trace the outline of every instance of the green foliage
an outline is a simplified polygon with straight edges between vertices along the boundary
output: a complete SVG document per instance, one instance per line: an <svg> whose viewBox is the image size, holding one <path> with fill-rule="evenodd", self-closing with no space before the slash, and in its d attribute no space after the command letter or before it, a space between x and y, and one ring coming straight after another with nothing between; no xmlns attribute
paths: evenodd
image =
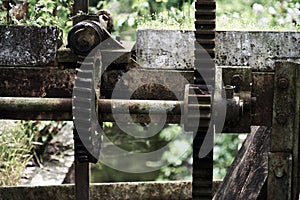
<svg viewBox="0 0 300 200"><path fill-rule="evenodd" d="M190 0L157 0L153 1L147 0L105 0L107 1L90 0L90 13L95 13L100 9L107 9L111 11L114 17L115 34L121 35L122 39L135 39L135 31L137 28L172 29L194 29L194 1ZM275 1L276 0L241 0L237 1L223 0L217 0L217 30L273 30L273 29L280 30L284 29L299 30L300 12L300 4L298 0ZM19 21L12 16L12 21L14 24L44 26L55 25L61 28L66 36L72 25L70 18L71 14L71 9L73 1L63 0L28 0L29 5L26 18ZM1 24L7 24L6 11L2 9L0 13L0 20ZM3 2L0 0L0 5L3 9Z"/></svg>
<svg viewBox="0 0 300 200"><path fill-rule="evenodd" d="M184 134L180 126L173 124L167 126L159 133L152 137L146 138L135 138L123 132L113 123L113 127L111 123L105 124L104 128L105 134L113 144L127 151L140 153L151 152L158 150L164 147L168 147L161 157L158 162L150 161L148 164L154 167L159 166L163 163L169 164L158 170L152 172L140 174L136 174L121 172L108 167L100 163L93 167L92 180L95 182L124 181L169 180L191 180L191 171L192 161L191 157L192 153L192 140L191 135L186 134L186 136L178 139L176 136ZM137 127L136 132L140 132L143 127ZM104 143L101 145L105 146L108 145ZM179 151L183 149L186 152Z"/></svg>
<svg viewBox="0 0 300 200"><path fill-rule="evenodd" d="M237 1L221 0L217 0L217 29L220 30L274 30L287 30L285 29L294 30L299 30L300 16L300 4L298 0L274 1L276 0L243 0Z"/></svg>
<svg viewBox="0 0 300 200"><path fill-rule="evenodd" d="M35 156L35 160L37 164L41 164L43 162L43 158L45 153L45 149L47 145L53 138L62 127L65 123L64 122L48 121L24 121L20 122L24 130L24 134L28 136L31 139L33 146L31 153Z"/></svg>
<svg viewBox="0 0 300 200"><path fill-rule="evenodd" d="M153 1L145 0L132 0L128 1L122 0L99 1L97 9L103 8L111 10L115 19L115 33L122 36L125 39L134 39L136 29L175 29L179 30L186 29L190 30L194 28L194 22L195 18L194 13L194 1L190 0L183 0L179 1L173 0L157 0ZM299 30L299 13L300 3L296 0L279 1L271 0L241 0L237 1L221 0L217 0L217 30L281 30L285 29L294 30Z"/></svg>
<svg viewBox="0 0 300 200"><path fill-rule="evenodd" d="M233 161L236 154L241 146L242 142L245 138L246 134L237 135L239 134L221 134L223 135L219 135L215 138L214 157L214 171L213 173L214 179L220 179L222 180L226 174L228 169Z"/></svg>
<svg viewBox="0 0 300 200"><path fill-rule="evenodd" d="M57 26L62 29L65 34L66 35L72 25L71 16L71 8L74 1L64 0L28 0L28 6L27 11L23 19L17 20L16 15L15 15L18 11L12 12L17 9L19 5L11 5L12 7L10 11L10 19L8 22L7 15L7 11L5 10L1 11L0 16L0 23L3 24L26 25L41 26ZM0 6L4 4L0 1Z"/></svg>
<svg viewBox="0 0 300 200"><path fill-rule="evenodd" d="M95 9L107 9L111 11L114 17L114 26L115 32L113 33L120 35L124 39L135 39L135 32L137 28L145 28L168 29L190 29L190 27L193 27L193 21L194 17L189 17L194 15L193 7L191 5L191 0L157 0L153 1L147 0L110 0L106 1L100 1Z"/></svg>
<svg viewBox="0 0 300 200"><path fill-rule="evenodd" d="M2 127L2 131L0 131L0 185L17 185L21 177L23 170L26 166L28 161L30 160L32 156L31 151L33 148L32 140L33 136L24 134L25 128L19 123L14 124L12 123L5 123L2 121L1 123Z"/></svg>
<svg viewBox="0 0 300 200"><path fill-rule="evenodd" d="M167 29L174 30L192 30L194 27L194 9L190 4L186 3L184 3L182 8L180 9L173 7L172 6L169 10L165 10L161 12L151 15L146 15L138 18L137 24L137 28L140 29L158 29L163 30Z"/></svg>
<svg viewBox="0 0 300 200"><path fill-rule="evenodd" d="M122 149L131 153L143 153L152 152L157 150L166 145L167 142L163 139L157 134L151 137L143 138L138 138L123 132L115 123L109 123L105 122L103 128L104 131L110 142ZM92 168L92 182L108 182L131 181L153 181L158 175L161 171L155 171L147 173L140 174L128 173L116 170L104 165L100 161ZM147 125L145 126L140 126L132 127L134 132L138 133L143 131L143 129L147 129ZM112 161L117 162L118 156L110 155ZM108 147L113 144L103 142L102 146ZM133 172L137 165L133 164L126 167L132 167Z"/></svg>
<svg viewBox="0 0 300 200"><path fill-rule="evenodd" d="M162 158L162 162L168 163L168 165L161 168L160 173L156 180L191 180L192 152L192 137L186 134L186 137L175 138L180 134L185 134L180 126L176 125L170 125L170 126L162 130L160 134L161 138L167 141L168 151L164 152ZM183 154L182 155L182 150L185 150Z"/></svg>

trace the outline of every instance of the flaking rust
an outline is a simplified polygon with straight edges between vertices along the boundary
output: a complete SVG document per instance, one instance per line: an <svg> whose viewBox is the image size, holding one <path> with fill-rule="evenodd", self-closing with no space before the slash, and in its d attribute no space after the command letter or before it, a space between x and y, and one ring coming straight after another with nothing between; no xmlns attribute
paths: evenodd
<svg viewBox="0 0 300 200"><path fill-rule="evenodd" d="M136 103L129 106L132 108L136 108L136 109L148 111L153 112L159 112L163 110L165 110L167 112L171 111L175 108L175 104L170 104L166 103L160 104L155 104L147 102L148 103L144 103L142 104Z"/></svg>
<svg viewBox="0 0 300 200"><path fill-rule="evenodd" d="M74 69L60 69L56 67L28 67L24 68L18 67L8 67L4 68L0 68L0 96L15 97L71 97L74 82L75 74L76 73Z"/></svg>
<svg viewBox="0 0 300 200"><path fill-rule="evenodd" d="M183 93L184 87L188 82L191 79L190 74L192 73L181 73L177 71L173 70L132 70L127 74L120 80L124 86L128 91L133 93L131 98L135 99L139 99L174 100L183 100Z"/></svg>

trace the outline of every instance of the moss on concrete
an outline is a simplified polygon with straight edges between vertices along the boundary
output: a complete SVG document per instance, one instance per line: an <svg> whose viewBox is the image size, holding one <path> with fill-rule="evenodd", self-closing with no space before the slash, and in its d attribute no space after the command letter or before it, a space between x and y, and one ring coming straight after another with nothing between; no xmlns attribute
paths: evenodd
<svg viewBox="0 0 300 200"><path fill-rule="evenodd" d="M181 182L177 181L175 182L152 182L118 183L96 184L92 184L90 188L90 200L104 200L102 199L109 200L116 200L120 199L121 200L128 199L132 200L149 199L192 199L191 192L192 185L191 182ZM0 200L41 200L45 199L58 200L71 200L75 199L74 189L74 185L62 185L58 186L43 186L21 187L0 187Z"/></svg>
<svg viewBox="0 0 300 200"><path fill-rule="evenodd" d="M0 65L12 66L25 65L38 65L50 63L55 61L57 50L61 44L60 38L60 30L56 27L47 27L25 26L0 26Z"/></svg>

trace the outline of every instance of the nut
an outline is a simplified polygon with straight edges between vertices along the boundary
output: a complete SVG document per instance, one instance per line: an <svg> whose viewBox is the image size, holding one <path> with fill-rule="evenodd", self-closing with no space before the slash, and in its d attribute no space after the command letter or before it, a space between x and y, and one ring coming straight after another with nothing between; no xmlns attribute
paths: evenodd
<svg viewBox="0 0 300 200"><path fill-rule="evenodd" d="M276 118L277 122L281 124L285 124L286 123L288 118L287 114L283 113L281 113L277 115Z"/></svg>
<svg viewBox="0 0 300 200"><path fill-rule="evenodd" d="M232 76L231 84L235 86L240 86L242 83L242 77L238 74Z"/></svg>
<svg viewBox="0 0 300 200"><path fill-rule="evenodd" d="M282 89L286 89L288 87L289 83L287 79L285 78L280 78L278 82L278 87Z"/></svg>
<svg viewBox="0 0 300 200"><path fill-rule="evenodd" d="M285 174L283 169L281 167L279 170L278 168L275 172L275 176L278 178L282 178L284 175Z"/></svg>

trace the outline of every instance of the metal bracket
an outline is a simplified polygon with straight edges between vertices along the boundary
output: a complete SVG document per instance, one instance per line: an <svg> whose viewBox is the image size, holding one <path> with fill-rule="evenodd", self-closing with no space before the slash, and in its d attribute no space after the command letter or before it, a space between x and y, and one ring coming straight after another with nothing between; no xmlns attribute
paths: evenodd
<svg viewBox="0 0 300 200"><path fill-rule="evenodd" d="M222 67L222 75L223 85L227 88L231 88L232 94L227 97L227 105L226 122L224 127L223 132L248 133L250 132L251 120L251 92L252 72L251 67Z"/></svg>
<svg viewBox="0 0 300 200"><path fill-rule="evenodd" d="M299 72L300 68L299 64L290 62L277 62L275 65L274 90L274 97L271 142L271 152L269 158L268 196L268 199L272 200L277 199L298 199L299 187L299 179L298 174L299 162L298 154L299 156L299 118L300 96L300 79Z"/></svg>

